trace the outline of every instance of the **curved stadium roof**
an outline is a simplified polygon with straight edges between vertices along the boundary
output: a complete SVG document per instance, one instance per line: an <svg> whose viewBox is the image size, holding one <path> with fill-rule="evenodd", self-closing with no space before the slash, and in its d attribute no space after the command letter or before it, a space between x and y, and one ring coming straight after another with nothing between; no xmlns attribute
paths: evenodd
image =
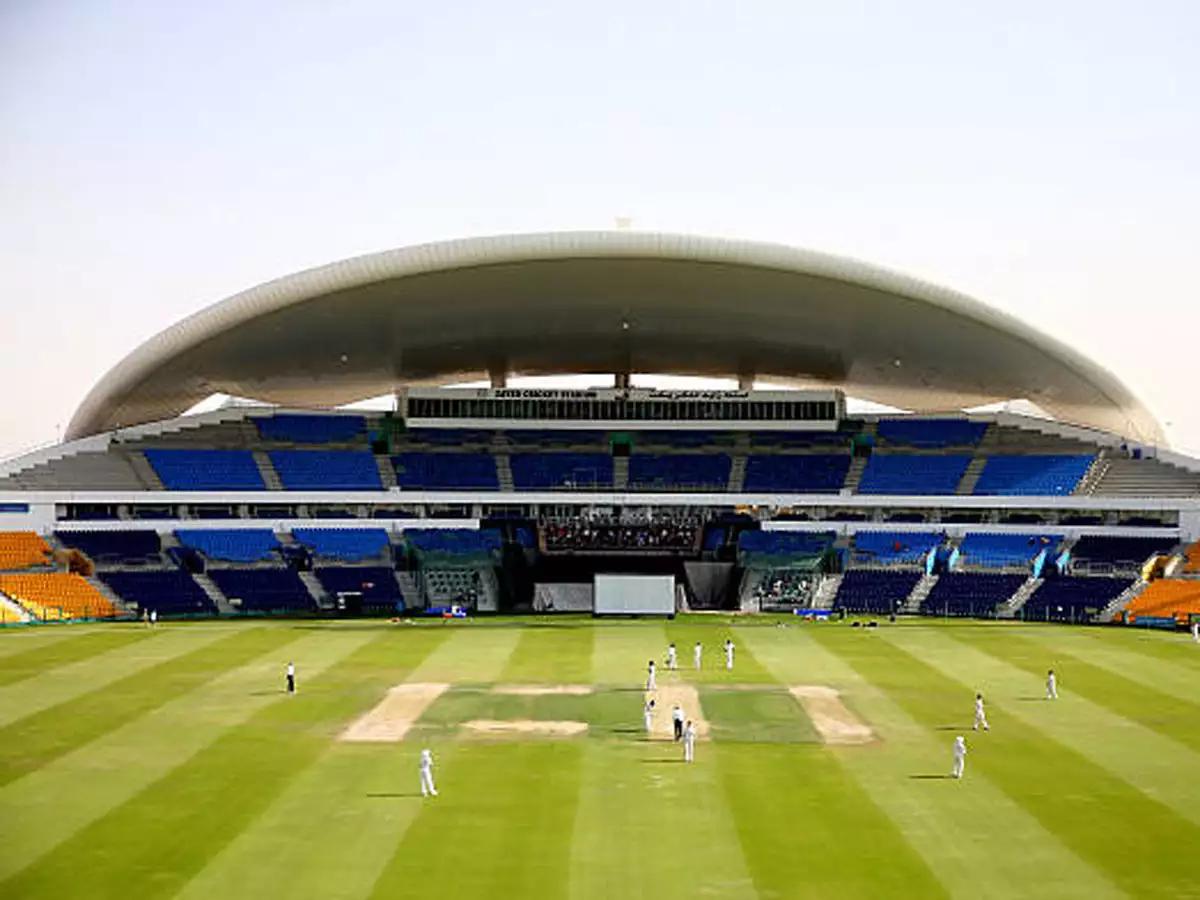
<svg viewBox="0 0 1200 900"><path fill-rule="evenodd" d="M1027 399L1062 421L1089 426L1148 443L1164 443L1160 424L1123 383L1076 351L1008 315L961 294L857 261L785 246L682 235L618 231L508 235L426 244L349 259L253 287L188 317L142 344L103 377L83 401L70 424L68 438L174 417L218 391L292 407L331 407L390 392L398 386L472 379L490 373L651 372L721 377L754 375L804 386L841 386L849 395L919 412L947 411L1016 398Z"/></svg>

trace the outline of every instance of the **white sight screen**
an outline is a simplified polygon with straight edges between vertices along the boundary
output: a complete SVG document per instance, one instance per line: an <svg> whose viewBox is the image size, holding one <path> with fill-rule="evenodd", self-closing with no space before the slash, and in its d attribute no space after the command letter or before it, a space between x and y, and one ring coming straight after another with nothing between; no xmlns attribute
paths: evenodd
<svg viewBox="0 0 1200 900"><path fill-rule="evenodd" d="M673 615L675 610L674 576L609 575L597 574L594 580L594 612L598 615Z"/></svg>

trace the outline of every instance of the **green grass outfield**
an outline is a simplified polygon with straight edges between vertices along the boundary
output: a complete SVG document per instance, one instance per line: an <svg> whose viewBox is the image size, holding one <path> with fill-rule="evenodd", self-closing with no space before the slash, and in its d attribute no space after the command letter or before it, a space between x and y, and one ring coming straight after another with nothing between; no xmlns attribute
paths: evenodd
<svg viewBox="0 0 1200 900"><path fill-rule="evenodd" d="M595 622L584 618L391 623L251 622L53 627L0 632L0 898L500 898L1066 897L1200 897L1200 649L1182 635L998 623L910 621L869 630L764 617L735 620L707 616L664 621ZM641 683L647 658L661 659L668 640L678 644L681 671L659 680L693 682L712 733L686 766L676 745L641 735ZM402 682L450 684L398 744L346 743L337 735ZM864 746L826 746L788 686L832 686L879 740ZM486 739L464 735L461 721L477 719L576 719L590 728L583 738ZM510 696L491 692L496 683L593 685L588 695ZM432 747L441 797L423 801L418 794L417 752ZM966 733L970 752L963 781L944 779L957 733ZM975 689L987 696L991 733L969 733ZM728 633L739 647L733 674L720 667L718 646ZM283 666L297 663L300 694L282 694ZM1042 700L1048 666L1059 672L1061 700ZM700 639L708 649L704 671L691 671L691 645Z"/></svg>

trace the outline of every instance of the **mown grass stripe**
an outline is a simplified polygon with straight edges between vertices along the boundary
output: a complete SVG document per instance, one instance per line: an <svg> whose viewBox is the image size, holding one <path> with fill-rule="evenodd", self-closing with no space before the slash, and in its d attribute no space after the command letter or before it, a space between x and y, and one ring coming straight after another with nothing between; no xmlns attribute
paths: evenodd
<svg viewBox="0 0 1200 900"><path fill-rule="evenodd" d="M459 683L492 681L507 664L520 638L520 629L491 627L468 620L454 620L446 624L430 624L403 628L400 633L436 631L453 637L453 641L444 642L423 660L408 680L416 682Z"/></svg>
<svg viewBox="0 0 1200 900"><path fill-rule="evenodd" d="M774 680L769 672L760 665L751 653L746 652L745 638L763 626L759 625L728 624L720 620L708 621L708 617L687 616L678 618L666 625L666 639L676 643L679 669L687 679L699 683L769 683ZM725 668L724 641L730 637L735 645L734 668L731 672ZM698 671L694 669L693 648L698 641L702 647L702 668ZM658 658L661 663L662 650Z"/></svg>
<svg viewBox="0 0 1200 900"><path fill-rule="evenodd" d="M0 862L0 878L7 877L38 860L60 844L180 766L230 728L241 723L268 704L285 700L280 675L282 661L289 657L300 661L301 685L369 639L369 635L350 633L309 634L284 626L274 628L282 642L254 660L236 668L218 666L202 686L173 698L146 714L69 753L0 789Z"/></svg>
<svg viewBox="0 0 1200 900"><path fill-rule="evenodd" d="M10 625L0 627L0 661L13 655L47 647L54 643L70 638L79 637L91 632L92 627L77 625L53 626L47 627L40 625Z"/></svg>
<svg viewBox="0 0 1200 900"><path fill-rule="evenodd" d="M874 746L839 748L830 751L870 797L889 816L952 897L973 898L981 895L1090 900L1124 896L1105 876L1079 859L1050 832L975 769L965 782L950 783L939 778L948 766L950 735L929 732L833 650L844 641L860 641L866 636L846 628L831 631L828 625L756 631L750 641L756 655L777 677L789 684L818 684L836 688L850 710L874 729L882 742Z"/></svg>
<svg viewBox="0 0 1200 900"><path fill-rule="evenodd" d="M567 893L572 825L575 818L584 740L464 743L455 750L452 763L443 764L437 773L440 796L426 802L412 826L408 828L369 896L377 898L428 898L433 885L452 886L456 897L562 897Z"/></svg>
<svg viewBox="0 0 1200 900"><path fill-rule="evenodd" d="M570 621L555 623L538 621L521 630L520 639L499 678L503 682L558 684L590 683L592 679L592 660L595 629L586 624Z"/></svg>
<svg viewBox="0 0 1200 900"><path fill-rule="evenodd" d="M371 639L359 632L346 637L366 643L322 672L301 682L301 694L276 700L228 730L191 759L67 840L53 859L39 861L0 886L0 892L23 897L59 897L65 883L60 859L71 859L74 869L88 872L88 896L95 898L138 896L148 898L173 896L327 748L329 739L352 717L378 701L382 686L397 683L410 668L405 662L407 648L427 649L426 639L385 634Z"/></svg>
<svg viewBox="0 0 1200 900"><path fill-rule="evenodd" d="M657 622L634 622L619 620L608 620L596 623L595 628L592 667L594 677L597 683L627 688L634 692L645 686L648 661L652 659L660 664L668 642L664 625Z"/></svg>
<svg viewBox="0 0 1200 900"><path fill-rule="evenodd" d="M54 667L32 679L23 680L0 687L0 728L88 693L99 691L112 684L230 635L232 631L196 631L163 628L151 639L117 647L95 655Z"/></svg>
<svg viewBox="0 0 1200 900"><path fill-rule="evenodd" d="M1200 844L1200 828L1072 749L1010 714L1004 705L994 701L989 711L993 733L975 737L969 730L970 692L962 683L925 662L937 651L914 640L911 653L877 634L871 639L828 644L862 675L885 692L923 727L950 740L966 720L969 748L967 779L977 770L1061 840L1067 847L1124 891L1137 896L1180 897L1194 890L1193 866L1181 848ZM959 674L972 680L979 673L962 667Z"/></svg>
<svg viewBox="0 0 1200 900"><path fill-rule="evenodd" d="M1049 667L1055 668L1061 702L1073 696L1083 697L1115 714L1200 752L1200 691L1193 683L1193 702L1179 701L1159 691L1121 676L1110 670L1093 664L1060 648L1050 650L1044 645L1016 634L989 635L985 641L977 634L954 632L952 636L975 648L1043 680Z"/></svg>
<svg viewBox="0 0 1200 900"><path fill-rule="evenodd" d="M916 649L931 666L964 685L966 720L970 719L970 698L975 688L985 691L993 705L1002 705L1007 712L1081 754L1112 774L1200 826L1200 781L1183 777L1179 773L1200 770L1200 754L1179 743L1074 694L1055 702L1045 701L1043 677L1036 676L949 636L948 630L940 629L921 638ZM903 646L914 633L895 630L886 632L887 638ZM963 679L963 673L972 673L968 681Z"/></svg>
<svg viewBox="0 0 1200 900"><path fill-rule="evenodd" d="M12 653L0 659L0 685L6 685L38 676L57 666L85 659L112 650L126 647L150 637L151 633L145 629L115 626L107 629L69 636ZM19 639L13 637L14 644Z"/></svg>
<svg viewBox="0 0 1200 900"><path fill-rule="evenodd" d="M168 660L0 728L0 787L78 747L146 713L176 696L203 684L224 667L237 666L288 640L291 636L277 629L252 628L233 631L216 642Z"/></svg>

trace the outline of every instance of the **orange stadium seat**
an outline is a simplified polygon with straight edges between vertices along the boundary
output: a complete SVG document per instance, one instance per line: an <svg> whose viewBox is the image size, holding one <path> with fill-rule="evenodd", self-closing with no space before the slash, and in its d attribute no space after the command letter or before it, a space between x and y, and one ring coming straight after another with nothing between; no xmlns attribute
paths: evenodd
<svg viewBox="0 0 1200 900"><path fill-rule="evenodd" d="M78 575L63 573L19 573L15 574L0 574L0 591L41 619L106 618L117 615L117 610L93 585Z"/></svg>
<svg viewBox="0 0 1200 900"><path fill-rule="evenodd" d="M1184 552L1185 560L1183 568L1183 572L1194 573L1200 573L1200 540L1187 547Z"/></svg>
<svg viewBox="0 0 1200 900"><path fill-rule="evenodd" d="M1200 580L1170 579L1160 579L1149 584L1143 592L1132 601L1127 610L1127 614L1135 621L1137 617L1173 617L1178 621L1186 624L1189 614L1200 615Z"/></svg>
<svg viewBox="0 0 1200 900"><path fill-rule="evenodd" d="M49 563L50 547L42 537L31 531L0 532L0 570L20 570Z"/></svg>

